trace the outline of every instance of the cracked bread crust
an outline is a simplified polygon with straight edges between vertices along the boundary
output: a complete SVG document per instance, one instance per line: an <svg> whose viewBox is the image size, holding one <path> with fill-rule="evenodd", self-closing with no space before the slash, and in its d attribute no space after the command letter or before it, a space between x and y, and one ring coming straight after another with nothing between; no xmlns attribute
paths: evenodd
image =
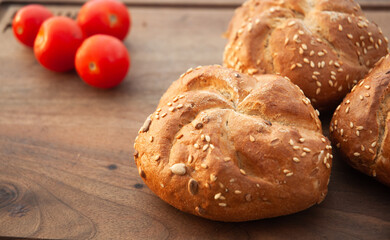
<svg viewBox="0 0 390 240"><path fill-rule="evenodd" d="M330 174L332 159L330 142L323 136L320 122L314 109L298 87L285 78L274 75L251 77L220 66L206 66L189 70L173 83L163 96L155 112L150 115L143 125L135 142L135 160L140 175L149 188L166 202L183 211L209 219L234 222L273 217L298 212L320 202L326 197Z"/></svg>
<svg viewBox="0 0 390 240"><path fill-rule="evenodd" d="M374 177L379 181L390 186L390 135L389 131L390 123L390 61L389 54L378 62L375 68L361 81L352 90L338 107L335 112L330 125L330 129L332 140L340 150L350 165L356 169L370 176Z"/></svg>
<svg viewBox="0 0 390 240"><path fill-rule="evenodd" d="M224 53L224 65L250 75L276 73L289 78L302 89L315 108L326 110L336 106L358 81L363 78L378 60L388 53L387 45L388 41L378 26L366 19L358 4L350 0L340 0L336 1L324 0L249 0L237 9L226 34L229 40Z"/></svg>

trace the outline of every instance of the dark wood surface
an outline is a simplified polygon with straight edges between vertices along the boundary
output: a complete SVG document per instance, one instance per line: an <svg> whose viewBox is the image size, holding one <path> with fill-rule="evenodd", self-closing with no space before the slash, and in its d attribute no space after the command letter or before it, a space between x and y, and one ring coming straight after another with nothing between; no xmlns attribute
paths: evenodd
<svg viewBox="0 0 390 240"><path fill-rule="evenodd" d="M31 50L22 46L14 40L9 24L12 15L20 6L2 3L0 7L0 236L28 237L32 238L107 239L390 239L390 189L372 179L353 170L341 160L340 156L336 153L327 197L323 203L300 213L271 219L239 223L225 223L211 221L183 213L163 202L146 187L138 175L132 155L134 139L145 118L154 110L161 96L172 81L189 68L208 64L221 63L223 49L226 42L221 36L225 30L234 10L229 5L220 7L152 7L134 7L130 9L133 17L133 27L130 35L125 41L132 58L131 70L123 84L114 89L105 91L92 88L84 84L74 72L59 74L43 69L36 61ZM387 10L371 9L366 12L368 17L380 25L385 35L390 36L390 14ZM79 6L49 5L58 14L76 15ZM330 114L325 114L322 118L325 132L329 122Z"/></svg>

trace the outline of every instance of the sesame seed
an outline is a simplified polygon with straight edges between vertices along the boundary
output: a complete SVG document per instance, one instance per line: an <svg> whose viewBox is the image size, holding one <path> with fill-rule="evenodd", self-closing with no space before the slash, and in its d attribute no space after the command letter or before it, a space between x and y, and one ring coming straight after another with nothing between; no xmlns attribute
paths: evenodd
<svg viewBox="0 0 390 240"><path fill-rule="evenodd" d="M360 136L360 132L358 131L356 131L356 135L359 136Z"/></svg>
<svg viewBox="0 0 390 240"><path fill-rule="evenodd" d="M286 25L290 26L294 25L296 22L295 21L291 21Z"/></svg>
<svg viewBox="0 0 390 240"><path fill-rule="evenodd" d="M304 138L300 138L299 141L300 143L304 143L305 139Z"/></svg>
<svg viewBox="0 0 390 240"><path fill-rule="evenodd" d="M216 195L215 193L214 199L216 200L220 198L222 194L223 193L217 193Z"/></svg>
<svg viewBox="0 0 390 240"><path fill-rule="evenodd" d="M290 70L294 70L296 68L296 64L293 64L290 68Z"/></svg>
<svg viewBox="0 0 390 240"><path fill-rule="evenodd" d="M246 175L246 174L245 170L241 169L240 168L240 173L244 175Z"/></svg>
<svg viewBox="0 0 390 240"><path fill-rule="evenodd" d="M326 163L326 167L329 169L330 168L330 164L328 163Z"/></svg>
<svg viewBox="0 0 390 240"><path fill-rule="evenodd" d="M339 31L342 31L343 29L342 25L339 24L339 28L338 26Z"/></svg>
<svg viewBox="0 0 390 240"><path fill-rule="evenodd" d="M213 144L209 144L209 145L211 149L215 149L215 146Z"/></svg>
<svg viewBox="0 0 390 240"><path fill-rule="evenodd" d="M154 158L154 161L158 161L160 159L160 155L156 155Z"/></svg>
<svg viewBox="0 0 390 240"><path fill-rule="evenodd" d="M371 147L375 147L377 143L375 140L371 145Z"/></svg>
<svg viewBox="0 0 390 240"><path fill-rule="evenodd" d="M190 165L191 164L193 160L194 159L192 155L189 155L187 161Z"/></svg>
<svg viewBox="0 0 390 240"><path fill-rule="evenodd" d="M303 150L304 151L309 153L310 152L312 151L308 148L306 147L304 147Z"/></svg>
<svg viewBox="0 0 390 240"><path fill-rule="evenodd" d="M211 137L209 135L205 135L205 139L208 143L209 142L211 141Z"/></svg>
<svg viewBox="0 0 390 240"><path fill-rule="evenodd" d="M255 140L255 139L251 134L249 137L251 142L254 142Z"/></svg>
<svg viewBox="0 0 390 240"><path fill-rule="evenodd" d="M382 44L382 40L380 38L378 41L379 46L383 45Z"/></svg>
<svg viewBox="0 0 390 240"><path fill-rule="evenodd" d="M290 172L285 175L288 177L293 175L293 172Z"/></svg>
<svg viewBox="0 0 390 240"><path fill-rule="evenodd" d="M376 177L376 171L374 169L372 172L372 176L375 177Z"/></svg>
<svg viewBox="0 0 390 240"><path fill-rule="evenodd" d="M368 97L370 97L370 95L371 94L367 93L363 96Z"/></svg>
<svg viewBox="0 0 390 240"><path fill-rule="evenodd" d="M167 103L168 106L172 106L172 103L170 102Z"/></svg>
<svg viewBox="0 0 390 240"><path fill-rule="evenodd" d="M296 157L293 157L293 161L298 163L299 161L300 163L300 159Z"/></svg>
<svg viewBox="0 0 390 240"><path fill-rule="evenodd" d="M308 49L306 44L302 44L301 47L302 45L302 49L307 50Z"/></svg>
<svg viewBox="0 0 390 240"><path fill-rule="evenodd" d="M166 113L164 113L160 116L163 118L168 114Z"/></svg>
<svg viewBox="0 0 390 240"><path fill-rule="evenodd" d="M350 107L347 107L345 111L347 114L349 111Z"/></svg>
<svg viewBox="0 0 390 240"><path fill-rule="evenodd" d="M176 109L174 107L170 107L168 110L171 112L172 112Z"/></svg>
<svg viewBox="0 0 390 240"><path fill-rule="evenodd" d="M373 149L369 148L369 152L375 155L375 153Z"/></svg>
<svg viewBox="0 0 390 240"><path fill-rule="evenodd" d="M194 146L196 149L200 149L200 148L199 144L195 143Z"/></svg>
<svg viewBox="0 0 390 240"><path fill-rule="evenodd" d="M364 127L362 126L358 126L356 129L360 131L364 129Z"/></svg>
<svg viewBox="0 0 390 240"><path fill-rule="evenodd" d="M303 35L304 35L304 31L300 30L299 29L298 34Z"/></svg>
<svg viewBox="0 0 390 240"><path fill-rule="evenodd" d="M316 90L316 95L319 95L321 90L322 89L318 88Z"/></svg>
<svg viewBox="0 0 390 240"><path fill-rule="evenodd" d="M354 126L353 122L350 122L350 128L353 128Z"/></svg>
<svg viewBox="0 0 390 240"><path fill-rule="evenodd" d="M252 197L251 199L251 194L246 194L245 197L246 201L249 201L247 202L251 201Z"/></svg>
<svg viewBox="0 0 390 240"><path fill-rule="evenodd" d="M231 160L231 158L229 157L225 157L224 160L226 162Z"/></svg>
<svg viewBox="0 0 390 240"><path fill-rule="evenodd" d="M231 183L232 183L236 181L237 180L233 178L228 181Z"/></svg>
<svg viewBox="0 0 390 240"><path fill-rule="evenodd" d="M314 50L311 50L309 55L312 56L315 54Z"/></svg>
<svg viewBox="0 0 390 240"><path fill-rule="evenodd" d="M301 54L301 56L304 52L302 48L299 48L299 54Z"/></svg>
<svg viewBox="0 0 390 240"><path fill-rule="evenodd" d="M203 133L201 136L201 140L204 141L205 137L205 135Z"/></svg>
<svg viewBox="0 0 390 240"><path fill-rule="evenodd" d="M349 23L352 23L352 21L350 17L347 18Z"/></svg>
<svg viewBox="0 0 390 240"><path fill-rule="evenodd" d="M321 138L321 141L324 143L326 143L326 139L325 138Z"/></svg>
<svg viewBox="0 0 390 240"><path fill-rule="evenodd" d="M363 100L365 98L361 95L359 96L360 100Z"/></svg>
<svg viewBox="0 0 390 240"><path fill-rule="evenodd" d="M203 146L202 151L206 151L209 147L209 144L207 144Z"/></svg>
<svg viewBox="0 0 390 240"><path fill-rule="evenodd" d="M178 104L176 108L179 109L183 107L183 104Z"/></svg>
<svg viewBox="0 0 390 240"><path fill-rule="evenodd" d="M184 95L179 95L179 99L180 99L184 98Z"/></svg>
<svg viewBox="0 0 390 240"><path fill-rule="evenodd" d="M201 165L202 168L207 169L208 167L208 165L203 163Z"/></svg>
<svg viewBox="0 0 390 240"><path fill-rule="evenodd" d="M294 151L295 150L299 150L301 148L298 146L293 146Z"/></svg>
<svg viewBox="0 0 390 240"><path fill-rule="evenodd" d="M284 44L285 45L287 45L289 41L289 38L286 38Z"/></svg>
<svg viewBox="0 0 390 240"><path fill-rule="evenodd" d="M239 190L235 190L234 193L236 194L240 194L243 193Z"/></svg>
<svg viewBox="0 0 390 240"><path fill-rule="evenodd" d="M370 86L368 85L363 86L368 90L370 89Z"/></svg>
<svg viewBox="0 0 390 240"><path fill-rule="evenodd" d="M153 142L154 138L153 136L150 136L149 141L152 142Z"/></svg>
<svg viewBox="0 0 390 240"><path fill-rule="evenodd" d="M301 63L296 63L296 64L300 69L303 65Z"/></svg>
<svg viewBox="0 0 390 240"><path fill-rule="evenodd" d="M289 142L289 143L292 147L294 143L292 139L290 139Z"/></svg>
<svg viewBox="0 0 390 240"><path fill-rule="evenodd" d="M351 34L347 34L347 36L349 39L353 39L353 35Z"/></svg>
<svg viewBox="0 0 390 240"><path fill-rule="evenodd" d="M333 87L333 85L334 85L332 80L329 80L328 82L331 87Z"/></svg>
<svg viewBox="0 0 390 240"><path fill-rule="evenodd" d="M365 151L365 148L362 144L361 146L361 150L364 151Z"/></svg>
<svg viewBox="0 0 390 240"><path fill-rule="evenodd" d="M215 182L217 179L217 178L214 174L210 174L210 180L211 182Z"/></svg>
<svg viewBox="0 0 390 240"><path fill-rule="evenodd" d="M287 173L292 172L290 170L286 169L285 170L284 168L283 173Z"/></svg>
<svg viewBox="0 0 390 240"><path fill-rule="evenodd" d="M353 155L357 157L360 156L360 153L356 152L353 154Z"/></svg>
<svg viewBox="0 0 390 240"><path fill-rule="evenodd" d="M309 64L311 62L306 58L303 59L304 62Z"/></svg>

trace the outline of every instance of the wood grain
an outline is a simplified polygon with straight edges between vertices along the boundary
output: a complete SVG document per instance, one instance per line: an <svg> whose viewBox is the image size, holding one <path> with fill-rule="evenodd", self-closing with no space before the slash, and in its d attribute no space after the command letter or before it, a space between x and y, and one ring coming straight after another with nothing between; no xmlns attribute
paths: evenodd
<svg viewBox="0 0 390 240"><path fill-rule="evenodd" d="M113 90L103 91L86 86L73 72L60 74L43 69L36 61L31 50L16 43L7 24L19 5L9 5L0 22L0 232L0 236L41 238L96 239L260 239L390 239L390 193L388 188L348 167L336 152L328 196L322 204L293 215L264 220L240 223L226 223L210 221L183 213L166 204L157 197L142 183L133 160L133 141L144 120L155 108L163 92L187 68L208 64L221 63L223 49L226 41L221 37L233 13L233 9L139 7L132 9L134 24L130 35L125 42L132 56L132 69L123 84ZM390 26L387 22L390 13L386 11L368 11L366 15L381 26L385 34L390 36ZM50 5L55 12L75 14L79 7ZM331 115L326 114L322 118L325 131Z"/></svg>

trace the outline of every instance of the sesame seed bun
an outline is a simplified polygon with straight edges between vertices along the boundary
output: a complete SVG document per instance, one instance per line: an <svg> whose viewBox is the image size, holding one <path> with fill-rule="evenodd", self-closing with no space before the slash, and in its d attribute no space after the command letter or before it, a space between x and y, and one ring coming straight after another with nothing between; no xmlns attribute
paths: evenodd
<svg viewBox="0 0 390 240"><path fill-rule="evenodd" d="M360 171L375 178L390 187L390 135L389 131L390 125L389 109L390 103L390 61L389 54L378 62L376 67L368 74L366 78L359 82L346 97L343 101L337 108L333 116L330 127L331 136L333 141L351 166Z"/></svg>
<svg viewBox="0 0 390 240"><path fill-rule="evenodd" d="M314 107L320 110L327 110L336 106L358 81L363 78L378 60L388 53L388 41L376 24L366 19L358 4L350 0L339 0L335 1L323 0L308 1L304 0L249 0L236 10L226 35L229 40L224 52L224 62L226 66L245 73L252 74L278 73L289 78L303 90L305 94L312 102Z"/></svg>
<svg viewBox="0 0 390 240"><path fill-rule="evenodd" d="M206 66L189 70L173 83L163 96L156 110L149 116L140 130L135 142L135 160L140 175L149 188L166 202L183 211L206 218L222 221L242 221L273 217L298 212L322 201L326 197L332 161L330 142L323 135L317 113L299 88L284 77L269 75L253 77L219 66Z"/></svg>

